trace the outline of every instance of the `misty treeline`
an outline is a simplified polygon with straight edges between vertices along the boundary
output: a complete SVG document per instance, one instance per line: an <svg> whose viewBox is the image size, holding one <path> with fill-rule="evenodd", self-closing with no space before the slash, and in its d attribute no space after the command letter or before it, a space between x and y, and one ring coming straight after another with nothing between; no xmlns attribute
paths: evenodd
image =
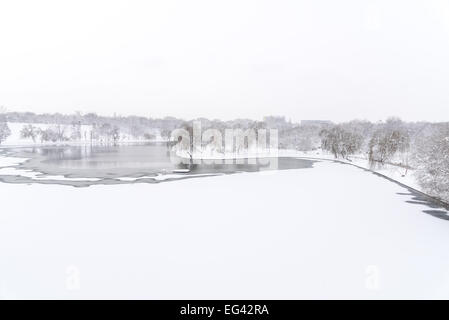
<svg viewBox="0 0 449 320"><path fill-rule="evenodd" d="M20 132L20 137L24 139L30 139L34 142L38 142L42 143L51 142L87 141L96 142L100 142L106 144L117 144L120 139L120 130L118 126L105 123L98 126L93 124L88 131L82 129L82 125L78 124L74 124L70 126L66 125L56 124L50 126L44 129L32 124L27 124L23 126Z"/></svg>
<svg viewBox="0 0 449 320"><path fill-rule="evenodd" d="M223 132L227 129L240 129L244 131L252 128L257 135L258 129L278 129L279 148L303 151L314 151L321 149L330 153L336 158L351 160L351 157L362 157L367 159L373 169L387 165L399 166L407 170L414 170L416 176L423 189L428 193L449 202L449 123L405 122L397 118L392 118L376 123L360 120L336 124L326 121L303 121L299 124L288 121L283 117L270 116L261 121L242 119L225 121L202 118L188 121L172 117L157 119L135 116L120 116L106 117L92 113L82 114L78 112L72 115L54 114L36 114L28 112L7 112L0 114L0 144L12 133L7 123L24 123L20 133L21 137L35 142L88 141L101 141L114 144L122 140L125 134L128 138L151 140L155 138L157 132L162 139L168 140L173 129L184 128L191 132L193 121L200 121L202 130L212 128ZM45 128L40 128L35 124L48 124ZM82 130L87 126L90 130Z"/></svg>
<svg viewBox="0 0 449 320"><path fill-rule="evenodd" d="M256 133L258 129L266 128L270 123L263 121L256 121L248 119L239 119L227 121L215 120L211 120L204 118L200 118L189 121L173 117L157 118L151 118L136 116L111 116L113 117L102 116L92 113L82 114L79 112L70 115L58 114L37 114L30 112L6 112L2 114L4 120L0 122L21 123L25 124L21 131L21 138L30 139L36 142L58 142L82 140L87 141L91 140L93 141L106 140L112 142L118 142L124 136L138 140L154 140L157 134L164 140L169 140L173 130L183 128L187 130L191 130L193 121L200 121L203 129L213 128L224 132L225 129L255 129ZM267 117L267 119L274 119L276 123L279 122L286 123L284 117ZM47 125L45 129L41 129L37 124L42 124ZM83 130L86 126L89 130Z"/></svg>
<svg viewBox="0 0 449 320"><path fill-rule="evenodd" d="M183 121L172 117L167 117L163 119L154 119L136 116L112 116L114 117L101 116L94 113L90 113L82 114L80 111L70 115L58 114L37 114L29 112L10 112L4 114L8 122L17 123L25 123L30 124L24 127L21 133L21 138L29 138L35 141L45 142L84 141L112 143L117 143L125 137L130 138L150 140L155 139L155 130L159 129L158 131L163 137L167 138L172 130L180 126ZM40 128L35 124L42 124L47 125L45 130Z"/></svg>

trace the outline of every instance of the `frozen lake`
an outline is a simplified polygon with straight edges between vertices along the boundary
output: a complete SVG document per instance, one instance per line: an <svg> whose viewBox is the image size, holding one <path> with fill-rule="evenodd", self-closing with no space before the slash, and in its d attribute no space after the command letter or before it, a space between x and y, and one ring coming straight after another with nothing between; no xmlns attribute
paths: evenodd
<svg viewBox="0 0 449 320"><path fill-rule="evenodd" d="M16 168L37 173L41 179L32 179L23 175L17 174L2 175L0 170L0 179L6 182L23 183L37 182L42 183L58 183L76 186L87 186L97 184L113 184L135 182L141 182L152 183L176 179L202 176L271 170L278 170L312 168L313 161L304 159L290 158L263 158L258 159L250 158L223 160L193 160L193 164L187 159L181 159L171 152L165 143L148 143L113 146L64 146L28 147L4 149L7 155L29 159ZM63 179L50 178L57 176L74 179L70 181ZM84 182L83 178L92 179ZM172 174L176 172L176 178Z"/></svg>
<svg viewBox="0 0 449 320"><path fill-rule="evenodd" d="M15 169L8 165L0 170L21 170L30 177L9 175L10 183L0 183L1 204L0 219L0 298L91 298L210 299L379 298L449 298L449 254L446 248L449 241L449 218L447 209L435 200L401 184L348 164L293 158L279 158L279 171L249 159L240 164L209 164L203 161L191 167L191 172L175 174L180 181L158 184L156 178L174 176L169 172L186 167L172 164L165 145L155 144L148 146L94 147L87 150L80 147L22 148L2 152L30 159ZM87 188L76 188L78 181L64 181L51 178L61 174L70 177L92 177L100 180L81 183ZM148 177L139 180L121 181L120 176ZM202 174L213 175L203 179L188 179Z"/></svg>
<svg viewBox="0 0 449 320"><path fill-rule="evenodd" d="M437 210L402 186L353 166L328 162L316 162L313 169L265 171L227 175L157 184L95 185L88 188L76 188L58 185L0 183L1 204L0 217L0 295L4 298L186 298L256 299L297 298L449 298L449 222L424 213L429 210Z"/></svg>

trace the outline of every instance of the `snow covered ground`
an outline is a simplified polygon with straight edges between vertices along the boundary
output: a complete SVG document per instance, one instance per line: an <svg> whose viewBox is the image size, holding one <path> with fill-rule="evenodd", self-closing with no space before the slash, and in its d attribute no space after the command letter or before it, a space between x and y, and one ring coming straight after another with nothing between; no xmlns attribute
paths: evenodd
<svg viewBox="0 0 449 320"><path fill-rule="evenodd" d="M367 157L363 155L350 156L350 161L341 158L337 159L331 154L320 149L308 151L300 151L289 149L275 149L271 150L254 150L244 153L231 153L225 154L208 150L201 152L194 153L192 159L228 159L251 158L276 157L296 157L323 160L327 160L343 162L374 171L385 176L422 192L424 192L415 177L415 170L411 169L406 170L405 168L390 164L385 164L381 167L378 167L374 169L370 167ZM176 155L187 159L190 157L188 153L184 151L178 151Z"/></svg>
<svg viewBox="0 0 449 320"><path fill-rule="evenodd" d="M336 160L341 162L350 164L366 169L373 171L406 185L422 192L424 191L419 184L415 176L416 170L412 169L406 169L402 167L396 165L390 164L385 164L381 166L377 166L376 168L371 168L368 159L363 155L351 156L349 157L350 161L341 158L337 159L331 154L325 153L321 150L306 152L293 152L289 150L283 151L282 150L279 152L285 156L292 156L296 154L296 156L314 159L323 159L335 161Z"/></svg>
<svg viewBox="0 0 449 320"><path fill-rule="evenodd" d="M270 171L193 179L160 184L133 184L77 188L55 185L0 184L0 295L4 298L187 298L260 299L299 298L449 298L449 221L422 212L430 208L413 200L408 190L392 182L353 166L323 161L315 164L313 169Z"/></svg>

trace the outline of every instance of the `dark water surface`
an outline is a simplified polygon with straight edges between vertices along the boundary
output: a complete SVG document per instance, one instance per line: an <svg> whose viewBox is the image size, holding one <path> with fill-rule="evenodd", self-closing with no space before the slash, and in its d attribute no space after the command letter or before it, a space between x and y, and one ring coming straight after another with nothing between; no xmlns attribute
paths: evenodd
<svg viewBox="0 0 449 320"><path fill-rule="evenodd" d="M10 155L30 159L15 168L35 171L48 176L60 175L66 178L96 178L102 181L94 181L38 180L17 176L2 176L1 179L6 182L23 182L58 183L79 186L85 186L95 184L102 184L125 183L117 178L134 178L147 177L136 181L149 183L160 182L150 178L166 174L177 174L178 178L190 178L200 175L209 175L230 174L240 172L253 172L267 170L276 170L312 168L315 161L311 160L291 158L274 158L215 160L196 160L182 159L176 156L165 143L147 143L115 146L50 146L11 148L6 150ZM170 178L166 180L174 180Z"/></svg>

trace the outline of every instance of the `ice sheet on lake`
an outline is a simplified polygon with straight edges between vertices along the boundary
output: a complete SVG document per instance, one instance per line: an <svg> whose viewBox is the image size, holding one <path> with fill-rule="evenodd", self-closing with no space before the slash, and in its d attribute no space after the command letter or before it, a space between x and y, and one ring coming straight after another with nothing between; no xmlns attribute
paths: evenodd
<svg viewBox="0 0 449 320"><path fill-rule="evenodd" d="M424 202L413 200L414 196L406 188L380 177L349 165L320 161L312 170L293 170L277 171L273 174L247 173L199 179L185 179L172 183L150 184L96 185L89 188L65 188L58 185L22 184L0 184L0 194L4 195L0 212L0 286L5 298L138 298L161 299L289 299L314 298L449 298L449 222L425 213L428 208ZM73 279L79 279L79 286L73 285Z"/></svg>

